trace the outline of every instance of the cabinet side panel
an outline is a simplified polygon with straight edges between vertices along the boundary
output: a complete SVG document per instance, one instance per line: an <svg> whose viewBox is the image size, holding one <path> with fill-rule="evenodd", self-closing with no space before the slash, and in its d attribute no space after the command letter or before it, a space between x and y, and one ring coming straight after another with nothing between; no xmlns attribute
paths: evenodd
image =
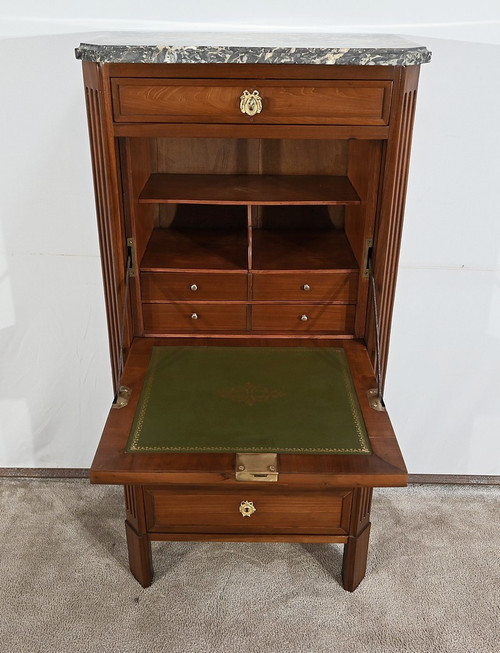
<svg viewBox="0 0 500 653"><path fill-rule="evenodd" d="M384 380L386 371L399 256L407 186L412 134L419 74L419 65L401 69L401 81L396 85L391 113L390 132L385 154L381 197L375 235L375 241L373 261L373 270L376 286L379 314L381 371ZM365 336L371 360L375 362L375 335L373 305L370 291L370 297Z"/></svg>
<svg viewBox="0 0 500 653"><path fill-rule="evenodd" d="M125 285L125 275L124 244L120 214L120 205L118 185L117 156L108 123L102 71L100 64L84 62L83 67L85 90L95 197L107 317L113 385L114 392L118 392L119 378L120 344L120 324L123 308L123 301ZM130 339L126 332L125 343Z"/></svg>

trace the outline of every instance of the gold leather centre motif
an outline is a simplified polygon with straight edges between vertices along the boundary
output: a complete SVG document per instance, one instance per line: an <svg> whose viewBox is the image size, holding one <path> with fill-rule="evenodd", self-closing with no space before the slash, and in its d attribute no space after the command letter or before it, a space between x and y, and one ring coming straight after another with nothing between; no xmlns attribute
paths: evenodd
<svg viewBox="0 0 500 653"><path fill-rule="evenodd" d="M271 401L286 396L286 393L278 390L274 390L263 386L253 384L252 382L248 382L244 385L231 388L222 389L215 392L216 396L249 406L253 406L259 403Z"/></svg>

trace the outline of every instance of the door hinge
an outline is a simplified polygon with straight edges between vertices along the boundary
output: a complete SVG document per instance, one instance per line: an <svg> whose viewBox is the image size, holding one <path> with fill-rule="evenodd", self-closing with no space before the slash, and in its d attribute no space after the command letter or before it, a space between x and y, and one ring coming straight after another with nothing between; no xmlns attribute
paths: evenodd
<svg viewBox="0 0 500 653"><path fill-rule="evenodd" d="M279 472L278 471L278 458L277 454L271 453L237 453L235 459L235 477L237 481L274 482L278 481Z"/></svg>
<svg viewBox="0 0 500 653"><path fill-rule="evenodd" d="M371 264L371 260L373 245L373 238L365 238L365 244L363 258L363 267L362 278L368 278L370 273Z"/></svg>
<svg viewBox="0 0 500 653"><path fill-rule="evenodd" d="M127 259L129 262L129 277L135 277L137 273L136 260L136 247L134 238L127 238Z"/></svg>
<svg viewBox="0 0 500 653"><path fill-rule="evenodd" d="M370 408L380 412L386 412L385 404L384 404L383 400L380 395L378 388L373 388L369 390L368 389L367 394Z"/></svg>
<svg viewBox="0 0 500 653"><path fill-rule="evenodd" d="M118 393L112 405L112 408L119 409L127 406L132 392L131 388L127 387L128 386L121 385Z"/></svg>

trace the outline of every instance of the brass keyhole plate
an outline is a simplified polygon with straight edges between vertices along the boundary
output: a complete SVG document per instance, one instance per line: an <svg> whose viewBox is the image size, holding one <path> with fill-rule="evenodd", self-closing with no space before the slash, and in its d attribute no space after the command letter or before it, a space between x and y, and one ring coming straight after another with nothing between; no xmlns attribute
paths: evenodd
<svg viewBox="0 0 500 653"><path fill-rule="evenodd" d="M250 517L256 510L255 506L254 506L253 502L249 501L242 501L240 505L239 510L243 517Z"/></svg>

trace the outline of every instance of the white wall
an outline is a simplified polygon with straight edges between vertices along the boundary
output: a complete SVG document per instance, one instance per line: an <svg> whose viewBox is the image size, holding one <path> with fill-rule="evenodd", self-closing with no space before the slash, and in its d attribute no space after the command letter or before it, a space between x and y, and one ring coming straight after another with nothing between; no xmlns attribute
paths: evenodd
<svg viewBox="0 0 500 653"><path fill-rule="evenodd" d="M167 2L151 0L147 3L53 0L43 8L39 0L3 0L0 10L0 65L2 69L0 205L0 466L41 467L88 467L112 398L103 299L80 66L72 49L96 31L113 29L224 30L364 31L402 33L424 42L433 52L433 62L422 67L386 396L386 400L411 473L500 474L498 437L500 420L500 223L498 205L500 133L499 118L500 3L494 0L403 3L398 0L338 4L325 0L236 3L232 0Z"/></svg>

